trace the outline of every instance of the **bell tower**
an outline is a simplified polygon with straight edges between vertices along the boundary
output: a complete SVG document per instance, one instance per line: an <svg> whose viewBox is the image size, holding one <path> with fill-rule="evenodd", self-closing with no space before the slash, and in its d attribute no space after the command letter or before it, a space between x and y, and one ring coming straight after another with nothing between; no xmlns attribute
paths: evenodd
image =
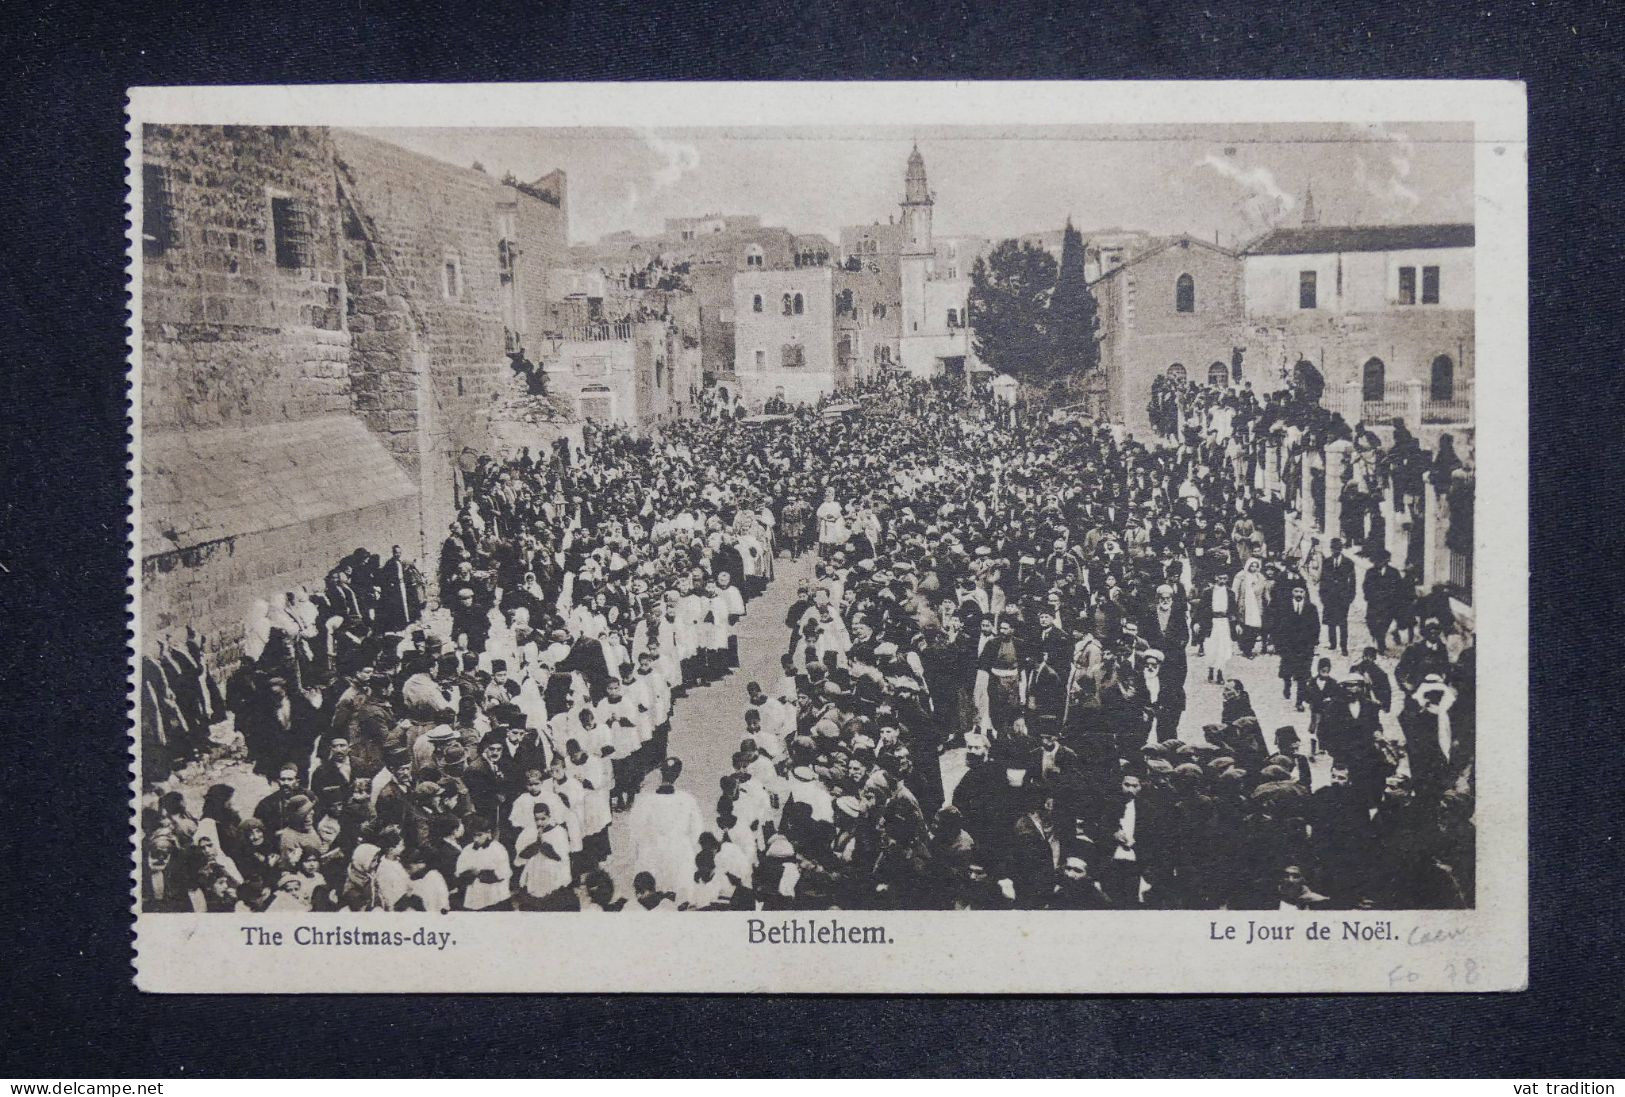
<svg viewBox="0 0 1625 1097"><path fill-rule="evenodd" d="M929 191L923 158L916 143L908 159L905 180L905 194L901 207L903 236L901 250L903 255L920 255L933 253L931 220L933 202Z"/></svg>

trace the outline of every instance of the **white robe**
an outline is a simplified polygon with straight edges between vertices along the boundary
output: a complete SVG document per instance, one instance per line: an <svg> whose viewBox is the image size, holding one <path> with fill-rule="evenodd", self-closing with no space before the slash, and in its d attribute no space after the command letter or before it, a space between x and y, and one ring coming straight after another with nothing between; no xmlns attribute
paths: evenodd
<svg viewBox="0 0 1625 1097"><path fill-rule="evenodd" d="M458 858L455 870L459 876L470 870L477 872L489 869L498 876L498 881L489 883L476 879L468 885L464 895L464 908L471 911L483 909L508 902L511 890L510 883L512 872L507 852L500 843L494 841L484 847L465 846Z"/></svg>
<svg viewBox="0 0 1625 1097"><path fill-rule="evenodd" d="M1232 582L1232 590L1237 600L1237 608L1240 612L1241 623L1250 628L1262 628L1263 609L1266 580L1262 573L1244 570L1236 574Z"/></svg>
<svg viewBox="0 0 1625 1097"><path fill-rule="evenodd" d="M641 796L635 800L626 820L634 871L651 872L659 889L680 891L692 878L699 837L704 829L704 819L694 796L680 789L668 792L658 791Z"/></svg>
<svg viewBox="0 0 1625 1097"><path fill-rule="evenodd" d="M819 540L821 544L836 545L844 543L848 535L846 525L842 518L841 505L833 501L826 501L819 506L816 512L819 531Z"/></svg>
<svg viewBox="0 0 1625 1097"><path fill-rule="evenodd" d="M726 650L729 645L729 637L735 632L729 622L729 601L720 590L717 595L705 599L705 613L712 619L703 625L701 647L712 650Z"/></svg>
<svg viewBox="0 0 1625 1097"><path fill-rule="evenodd" d="M570 778L583 784L584 796L581 811L581 831L584 837L595 835L610 825L612 816L610 801L611 784L613 779L609 760L598 755L596 746L582 743L587 756L579 765L572 762L569 767Z"/></svg>

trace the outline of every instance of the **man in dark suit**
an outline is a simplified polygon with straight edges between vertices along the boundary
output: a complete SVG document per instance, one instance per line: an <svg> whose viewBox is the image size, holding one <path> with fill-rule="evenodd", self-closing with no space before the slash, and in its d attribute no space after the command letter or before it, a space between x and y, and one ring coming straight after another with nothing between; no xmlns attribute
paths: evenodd
<svg viewBox="0 0 1625 1097"><path fill-rule="evenodd" d="M1295 585L1274 618L1273 640L1279 657L1279 675L1283 684L1283 698L1291 698L1294 682L1297 688L1296 710L1301 712L1305 709L1306 695L1305 690L1310 678L1314 650L1320 634L1320 614L1308 597L1303 585Z"/></svg>
<svg viewBox="0 0 1625 1097"><path fill-rule="evenodd" d="M1080 849L1074 849L1063 856L1060 873L1047 909L1058 910L1096 910L1109 909L1110 903L1099 884L1090 877L1087 855Z"/></svg>
<svg viewBox="0 0 1625 1097"><path fill-rule="evenodd" d="M492 822L493 828L506 819L507 806L512 802L509 792L511 782L507 769L507 749L504 737L501 732L491 731L479 743L479 757L466 767L462 779L467 788L474 813Z"/></svg>
<svg viewBox="0 0 1625 1097"><path fill-rule="evenodd" d="M378 577L380 595L377 611L377 624L383 632L401 632L417 620L423 609L426 590L423 578L416 567L403 559L401 547L397 545L392 547L391 559L379 570Z"/></svg>
<svg viewBox="0 0 1625 1097"><path fill-rule="evenodd" d="M1437 674L1443 679L1448 678L1451 670L1451 659L1443 639L1443 625L1438 619L1427 619L1422 624L1422 638L1406 647L1396 666L1394 677L1403 693L1411 694L1429 674Z"/></svg>
<svg viewBox="0 0 1625 1097"><path fill-rule="evenodd" d="M1155 735L1161 742L1177 738L1179 723L1187 703L1184 679L1186 669L1181 665L1173 664L1161 649L1152 648L1142 655L1143 671L1150 719L1155 722Z"/></svg>
<svg viewBox="0 0 1625 1097"><path fill-rule="evenodd" d="M1316 863L1318 884L1335 900L1352 905L1363 891L1371 850L1370 802L1351 785L1349 771L1345 765L1333 764L1329 784L1312 792L1308 813L1311 830L1310 848Z"/></svg>
<svg viewBox="0 0 1625 1097"><path fill-rule="evenodd" d="M1115 907L1133 908L1140 905L1139 894L1141 879L1147 867L1142 861L1138 842L1146 822L1140 802L1141 779L1133 774L1124 774L1119 795L1111 799L1097 821L1094 841L1097 849L1109 851L1101 876L1103 889Z"/></svg>
<svg viewBox="0 0 1625 1097"><path fill-rule="evenodd" d="M1366 573L1362 586L1366 604L1366 619L1371 636L1379 652L1386 652L1387 636L1402 608L1410 602L1414 593L1404 576L1389 563L1390 555L1385 549L1372 552L1373 563Z"/></svg>
<svg viewBox="0 0 1625 1097"><path fill-rule="evenodd" d="M1042 909L1053 895L1061 838L1053 823L1054 798L1039 786L1030 786L1019 791L1027 799L1028 810L1014 821L1002 875L1012 881L1016 907L1023 909Z"/></svg>
<svg viewBox="0 0 1625 1097"><path fill-rule="evenodd" d="M1327 629L1328 647L1338 649L1342 655L1348 655L1347 616L1355 595L1356 579L1354 562L1343 552L1343 542L1334 537L1330 543L1328 556L1322 565L1319 589L1320 599Z"/></svg>
<svg viewBox="0 0 1625 1097"><path fill-rule="evenodd" d="M1078 755L1069 747L1061 744L1059 721L1052 716L1036 716L1030 721L1038 737L1038 746L1027 756L1024 767L1030 777L1045 785L1054 785L1080 770Z"/></svg>
<svg viewBox="0 0 1625 1097"><path fill-rule="evenodd" d="M1184 599L1177 599L1174 587L1169 583L1156 586L1154 604L1151 610L1141 617L1139 634L1151 647L1161 650L1165 657L1164 667L1172 667L1182 686L1187 662L1186 650L1190 642L1190 632Z"/></svg>
<svg viewBox="0 0 1625 1097"><path fill-rule="evenodd" d="M1373 805L1380 796L1382 779L1386 774L1387 765L1374 742L1381 732L1379 710L1369 695L1369 685L1361 675L1348 675L1341 680L1341 695L1330 700L1326 706L1319 724L1320 745L1331 755L1335 763L1341 763L1348 769L1352 786Z"/></svg>
<svg viewBox="0 0 1625 1097"><path fill-rule="evenodd" d="M1376 660L1377 649L1368 645L1363 651L1361 659L1351 667L1351 673L1359 674L1366 678L1370 685L1370 695L1382 712L1390 711L1392 703L1393 691L1392 683L1387 673Z"/></svg>
<svg viewBox="0 0 1625 1097"><path fill-rule="evenodd" d="M350 758L350 744L348 738L341 734L334 734L328 737L326 759L318 765L311 778L311 790L316 798L319 811L325 814L334 815L348 798L355 778Z"/></svg>

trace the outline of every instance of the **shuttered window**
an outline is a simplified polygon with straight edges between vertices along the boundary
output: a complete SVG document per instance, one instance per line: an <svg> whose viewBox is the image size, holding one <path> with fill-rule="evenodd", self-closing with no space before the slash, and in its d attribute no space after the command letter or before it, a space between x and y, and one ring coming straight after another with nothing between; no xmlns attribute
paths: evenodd
<svg viewBox="0 0 1625 1097"><path fill-rule="evenodd" d="M272 213L276 263L280 267L291 269L307 268L314 265L315 222L312 209L304 200L285 197L272 198Z"/></svg>
<svg viewBox="0 0 1625 1097"><path fill-rule="evenodd" d="M1440 300L1440 268L1436 266L1423 266L1422 271L1422 295L1421 299L1423 304L1438 304Z"/></svg>
<svg viewBox="0 0 1625 1097"><path fill-rule="evenodd" d="M143 164L142 190L143 209L142 218L143 253L148 256L161 255L176 244L173 189L171 175L167 168L156 164Z"/></svg>

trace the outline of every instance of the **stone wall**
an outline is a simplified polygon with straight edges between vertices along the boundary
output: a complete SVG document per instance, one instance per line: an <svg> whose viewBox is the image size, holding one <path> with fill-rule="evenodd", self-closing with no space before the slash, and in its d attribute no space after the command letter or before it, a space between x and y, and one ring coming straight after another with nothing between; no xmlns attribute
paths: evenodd
<svg viewBox="0 0 1625 1097"><path fill-rule="evenodd" d="M623 423L634 423L638 417L637 344L633 338L562 339L549 346L545 366L548 390L576 420L593 419Z"/></svg>
<svg viewBox="0 0 1625 1097"><path fill-rule="evenodd" d="M531 361L539 361L540 352L537 347L540 333L546 329L549 312L549 270L563 266L568 252L567 182L561 170L527 187L514 189L515 215L514 224L519 246L515 269L517 295L521 300L525 323L522 344ZM537 193L558 195L560 204L554 205L537 197Z"/></svg>
<svg viewBox="0 0 1625 1097"><path fill-rule="evenodd" d="M417 431L426 539L436 543L454 513L459 464L491 449L490 410L510 368L505 354L499 240L496 222L500 185L482 173L458 168L352 132L335 131L333 137L340 185L362 224L376 262L381 262L392 307L386 317L398 316L416 333L411 340L386 340L402 352L420 355L426 378L418 387L414 425L407 422L414 410L403 397L386 410L403 435ZM355 372L378 368L369 362Z"/></svg>
<svg viewBox="0 0 1625 1097"><path fill-rule="evenodd" d="M1153 379L1178 363L1189 378L1205 384L1214 362L1230 368L1233 347L1243 344L1242 264L1235 254L1183 237L1094 283L1101 319L1101 360L1110 393L1110 414L1141 435L1149 430L1148 403ZM1192 278L1194 297L1191 312L1179 312L1176 288L1182 274ZM1262 368L1251 354L1244 354L1243 380L1261 386ZM1268 383L1262 392L1278 387Z"/></svg>
<svg viewBox="0 0 1625 1097"><path fill-rule="evenodd" d="M757 271L735 274L735 373L741 398L755 410L780 387L791 402L813 401L835 387L835 348L832 269L826 267L784 271ZM802 298L802 312L784 315L783 298L798 295ZM801 348L801 365L785 366L784 347ZM755 310L755 299L762 298L762 311Z"/></svg>
<svg viewBox="0 0 1625 1097"><path fill-rule="evenodd" d="M362 424L347 414L265 426L158 432L144 435L141 457L142 640L147 643L168 632L180 638L189 624L207 636L209 662L218 670L235 658L247 613L255 598L274 602L302 583L320 589L326 574L341 558L362 545L386 557L393 543L412 553L417 540L419 504L413 483Z"/></svg>
<svg viewBox="0 0 1625 1097"><path fill-rule="evenodd" d="M193 627L208 637L210 665L220 668L235 655L248 609L256 598L275 600L299 584L320 585L332 564L362 543L386 553L392 542L414 551L419 543L416 490L392 451L353 416L352 353L332 141L325 128L154 125L143 132L143 246L141 530L143 643Z"/></svg>
<svg viewBox="0 0 1625 1097"><path fill-rule="evenodd" d="M1444 354L1454 362L1456 383L1471 382L1474 376L1475 313L1471 310L1391 309L1374 312L1337 315L1307 312L1266 321L1255 318L1242 333L1250 361L1256 361L1260 369L1252 378L1257 389L1264 377L1264 392L1279 386L1281 369L1290 369L1300 358L1312 362L1323 376L1329 395L1361 380L1364 364L1373 357L1382 360L1387 382L1429 381L1433 359Z"/></svg>
<svg viewBox="0 0 1625 1097"><path fill-rule="evenodd" d="M142 418L144 431L257 425L346 412L349 406L338 220L332 168L332 146L325 129L285 127L149 126L144 129L142 154L147 210L156 222L143 228L155 241L144 249L142 299ZM292 199L308 221L308 235L300 266L278 265L272 199Z"/></svg>

